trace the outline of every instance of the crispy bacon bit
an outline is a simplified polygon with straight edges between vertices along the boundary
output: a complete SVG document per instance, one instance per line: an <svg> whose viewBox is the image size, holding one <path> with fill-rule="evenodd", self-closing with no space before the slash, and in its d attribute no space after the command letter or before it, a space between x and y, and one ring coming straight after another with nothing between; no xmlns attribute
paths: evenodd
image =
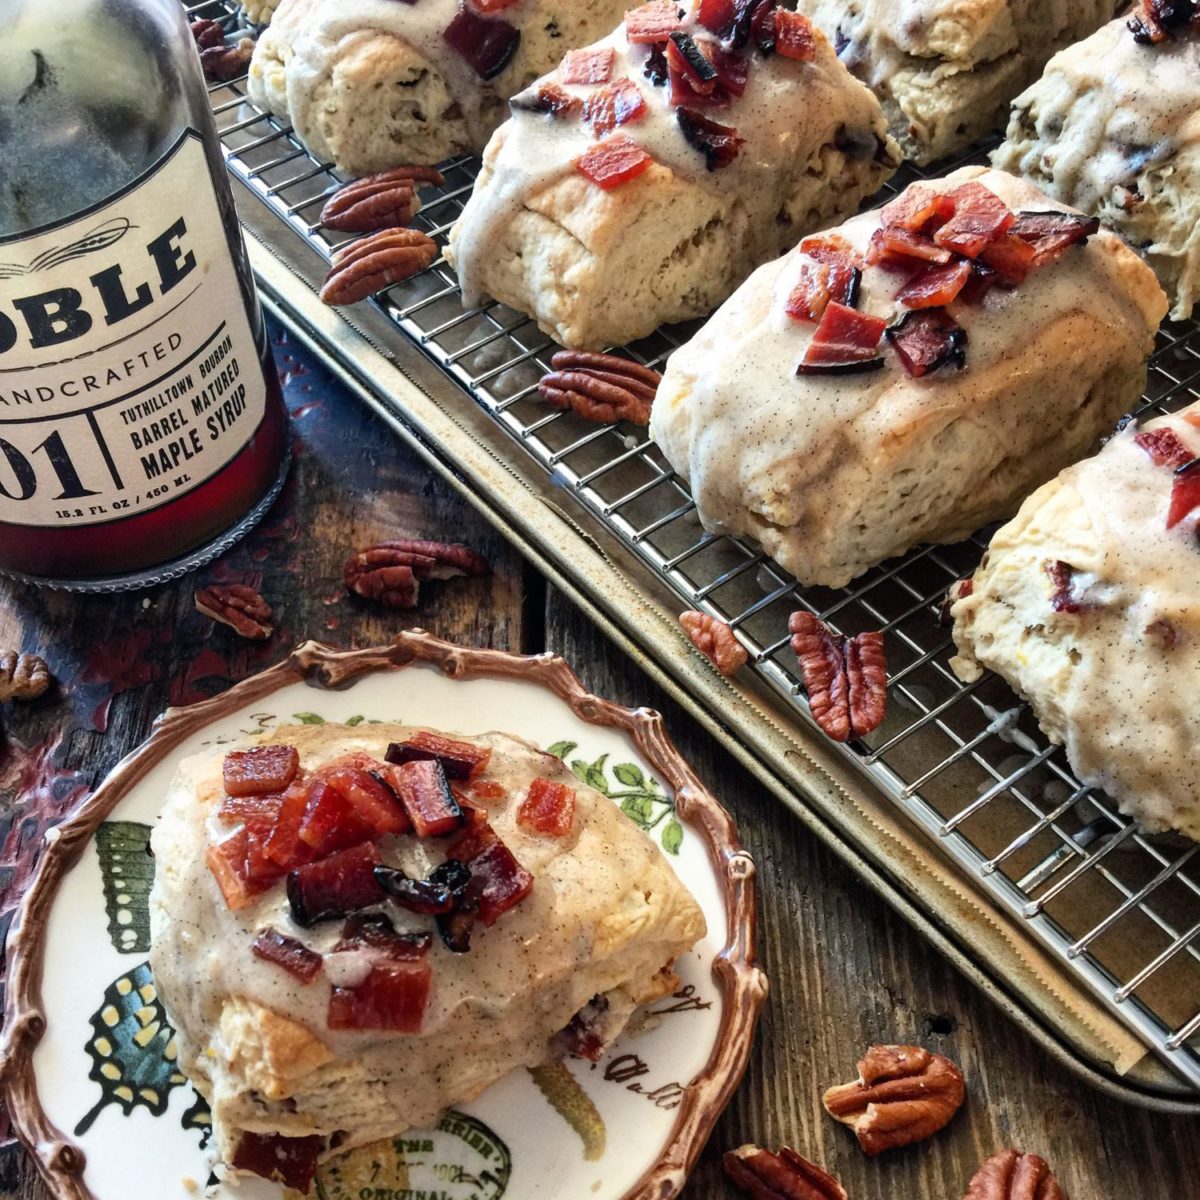
<svg viewBox="0 0 1200 1200"><path fill-rule="evenodd" d="M377 834L397 834L405 832L410 828L410 821L392 789L380 774L353 767L343 767L329 771L324 782L344 797L359 818Z"/></svg>
<svg viewBox="0 0 1200 1200"><path fill-rule="evenodd" d="M352 915L344 924L339 941L331 948L334 953L359 950L375 951L393 961L418 961L427 955L431 946L431 936L426 933L400 933L396 931L389 917L381 913Z"/></svg>
<svg viewBox="0 0 1200 1200"><path fill-rule="evenodd" d="M886 320L863 313L835 301L829 301L798 368L798 374L830 373L839 371L873 369L882 364L878 351L879 341L886 328Z"/></svg>
<svg viewBox="0 0 1200 1200"><path fill-rule="evenodd" d="M1159 427L1152 430L1144 430L1134 436L1135 443L1148 454L1156 466L1169 468L1173 470L1190 462L1194 456L1192 452L1170 427Z"/></svg>
<svg viewBox="0 0 1200 1200"><path fill-rule="evenodd" d="M1173 528L1200 506L1200 457L1176 469L1172 489L1166 524L1167 529Z"/></svg>
<svg viewBox="0 0 1200 1200"><path fill-rule="evenodd" d="M796 320L815 322L820 319L831 299L830 286L830 267L824 264L805 261L800 264L800 275L797 283L790 293L785 305L786 314Z"/></svg>
<svg viewBox="0 0 1200 1200"><path fill-rule="evenodd" d="M458 899L471 881L471 871L461 862L450 858L437 867L427 879L412 879L397 869L381 865L375 869L376 878L392 900L400 907L417 914L430 915L450 913L457 908Z"/></svg>
<svg viewBox="0 0 1200 1200"><path fill-rule="evenodd" d="M427 1006L431 988L432 970L427 962L410 963L387 961L376 961L361 984L356 987L333 987L326 1022L331 1029L352 1030L383 1030L413 1034L419 1033Z"/></svg>
<svg viewBox="0 0 1200 1200"><path fill-rule="evenodd" d="M982 184L972 181L955 188L949 197L954 206L953 215L933 233L933 237L936 244L969 258L976 258L988 244L1014 225L1015 217L1004 202L993 192Z"/></svg>
<svg viewBox="0 0 1200 1200"><path fill-rule="evenodd" d="M970 261L958 261L941 266L933 265L919 272L908 281L895 298L906 307L913 309L945 306L957 298L973 274Z"/></svg>
<svg viewBox="0 0 1200 1200"><path fill-rule="evenodd" d="M982 303L987 294L996 283L1000 282L998 274L992 267L979 260L974 260L970 263L971 273L959 296L962 302L969 305L976 305ZM1012 235L1006 234L1006 238Z"/></svg>
<svg viewBox="0 0 1200 1200"><path fill-rule="evenodd" d="M485 812L468 804L463 804L464 829L450 842L447 852L449 856L463 862L468 862L480 854L498 839L488 820Z"/></svg>
<svg viewBox="0 0 1200 1200"><path fill-rule="evenodd" d="M480 779L466 785L465 792L468 800L478 800L485 803L503 800L507 796L507 792L503 785L496 780Z"/></svg>
<svg viewBox="0 0 1200 1200"><path fill-rule="evenodd" d="M717 74L717 91L723 90L733 97L743 96L747 84L749 71L749 62L744 56L734 51L725 49L719 46L709 46L708 52Z"/></svg>
<svg viewBox="0 0 1200 1200"><path fill-rule="evenodd" d="M895 268L910 270L929 262L943 264L950 262L952 257L951 250L936 245L928 236L899 227L885 227L878 228L872 235L866 257L867 264L877 264L886 268Z"/></svg>
<svg viewBox="0 0 1200 1200"><path fill-rule="evenodd" d="M1080 601L1073 596L1074 574L1073 568L1067 563L1061 560L1044 562L1043 567L1053 586L1054 590L1050 598L1051 607L1056 613L1078 614L1082 608Z"/></svg>
<svg viewBox="0 0 1200 1200"><path fill-rule="evenodd" d="M462 827L463 815L451 791L441 762L435 759L423 759L387 766L385 778L398 795L411 820L416 836L423 838L445 834Z"/></svg>
<svg viewBox="0 0 1200 1200"><path fill-rule="evenodd" d="M577 169L595 184L605 190L612 190L644 173L654 162L653 158L640 146L622 134L614 134L591 148L576 162Z"/></svg>
<svg viewBox="0 0 1200 1200"><path fill-rule="evenodd" d="M653 44L663 41L674 31L682 27L677 5L666 0L651 0L651 2L625 13L625 24L627 40L632 44Z"/></svg>
<svg viewBox="0 0 1200 1200"><path fill-rule="evenodd" d="M478 903L478 916L485 926L492 926L498 918L521 902L533 888L534 878L519 862L504 843L498 839L467 864L471 870L472 882L467 894Z"/></svg>
<svg viewBox="0 0 1200 1200"><path fill-rule="evenodd" d="M269 794L242 796L225 796L217 813L221 820L231 824L245 824L254 831L265 836L270 830L277 818L284 796L278 792Z"/></svg>
<svg viewBox="0 0 1200 1200"><path fill-rule="evenodd" d="M223 771L225 789L230 796L247 796L283 791L293 782L299 770L299 756L295 747L281 744L260 746L242 751L234 751L225 756Z"/></svg>
<svg viewBox="0 0 1200 1200"><path fill-rule="evenodd" d="M315 856L324 856L371 839L374 834L373 828L361 818L343 794L319 779L312 785L298 832L299 840L310 848Z"/></svg>
<svg viewBox="0 0 1200 1200"><path fill-rule="evenodd" d="M773 53L776 48L776 29L774 15L777 5L777 0L759 0L750 12L749 32L759 50L766 55Z"/></svg>
<svg viewBox="0 0 1200 1200"><path fill-rule="evenodd" d="M299 835L309 800L309 788L295 782L282 797L272 824L266 832L262 843L264 856L275 864L282 873L308 862L313 856L311 849L301 840Z"/></svg>
<svg viewBox="0 0 1200 1200"><path fill-rule="evenodd" d="M694 92L706 95L711 93L716 86L717 72L711 61L688 33L677 29L670 34L665 50L668 66L681 75Z"/></svg>
<svg viewBox="0 0 1200 1200"><path fill-rule="evenodd" d="M880 725L885 714L887 673L883 634L879 632L861 633L849 639L840 636L812 614L802 610L789 617L791 644L800 664L813 718L827 735L837 741L847 741L852 736L865 736Z"/></svg>
<svg viewBox="0 0 1200 1200"><path fill-rule="evenodd" d="M583 103L581 99L568 93L556 84L548 83L521 93L511 98L509 103L512 110L547 114L554 117L573 115L581 110Z"/></svg>
<svg viewBox="0 0 1200 1200"><path fill-rule="evenodd" d="M216 880L228 908L235 911L248 907L270 883L250 879L248 872L247 857L250 849L249 834L245 828L240 828L221 841L208 847L206 854L206 863Z"/></svg>
<svg viewBox="0 0 1200 1200"><path fill-rule="evenodd" d="M882 226L897 227L919 233L929 233L954 215L954 202L949 194L937 192L921 184L914 184L881 209L880 218Z"/></svg>
<svg viewBox="0 0 1200 1200"><path fill-rule="evenodd" d="M521 32L507 21L482 17L460 1L458 12L443 32L443 40L472 67L482 80L490 80L502 72L516 54L521 38Z"/></svg>
<svg viewBox="0 0 1200 1200"><path fill-rule="evenodd" d="M561 81L567 84L591 85L605 83L611 80L617 52L609 46L589 49L578 49L569 51L564 58L561 68Z"/></svg>
<svg viewBox="0 0 1200 1200"><path fill-rule="evenodd" d="M775 35L775 48L780 56L801 61L812 61L816 54L816 40L811 22L803 14L776 8L774 15Z"/></svg>
<svg viewBox="0 0 1200 1200"><path fill-rule="evenodd" d="M250 1172L263 1178L304 1193L310 1190L315 1174L319 1156L324 1148L325 1138L316 1135L304 1137L284 1137L280 1135L244 1132L234 1153L232 1164L235 1170Z"/></svg>
<svg viewBox="0 0 1200 1200"><path fill-rule="evenodd" d="M295 939L283 934L272 928L268 928L259 934L252 945L252 950L255 956L277 965L304 984L311 983L321 971L322 956Z"/></svg>
<svg viewBox="0 0 1200 1200"><path fill-rule="evenodd" d="M726 167L736 158L744 142L735 129L717 123L687 108L681 108L676 111L676 119L688 143L703 154L707 169L713 171Z"/></svg>
<svg viewBox="0 0 1200 1200"><path fill-rule="evenodd" d="M724 41L732 41L736 31L739 17L744 13L748 15L751 4L741 0L735 5L734 0L700 0L697 11L699 23Z"/></svg>
<svg viewBox="0 0 1200 1200"><path fill-rule="evenodd" d="M563 784L540 777L534 779L530 785L527 795L520 805L517 816L518 823L537 832L554 837L566 837L573 827L576 798L575 790Z"/></svg>
<svg viewBox="0 0 1200 1200"><path fill-rule="evenodd" d="M287 893L293 920L301 926L308 927L322 920L345 916L352 912L381 902L386 897L374 874L374 868L382 863L374 844L364 843L291 871L287 878Z"/></svg>
<svg viewBox="0 0 1200 1200"><path fill-rule="evenodd" d="M825 234L806 238L800 243L800 251L809 258L829 267L827 286L829 298L851 307L855 307L861 276L862 259L847 240L836 234Z"/></svg>
<svg viewBox="0 0 1200 1200"><path fill-rule="evenodd" d="M611 1004L605 995L599 993L580 1009L565 1028L554 1039L569 1053L596 1063L603 1057L606 1045L601 1033Z"/></svg>
<svg viewBox="0 0 1200 1200"><path fill-rule="evenodd" d="M1052 211L1048 212L1019 212L1010 231L1017 237L1031 245L1035 251L1033 266L1043 266L1058 261L1072 245L1085 242L1099 230L1099 219L1081 214Z"/></svg>
<svg viewBox="0 0 1200 1200"><path fill-rule="evenodd" d="M977 268L981 263L995 273L995 281L1014 288L1023 281L1035 262L1036 252L1033 246L1009 230L985 247L976 263Z"/></svg>
<svg viewBox="0 0 1200 1200"><path fill-rule="evenodd" d="M427 731L419 731L404 743L394 743L389 746L385 756L389 763L399 764L421 760L435 760L440 763L448 779L457 780L474 779L486 769L492 754L491 747L455 740Z"/></svg>
<svg viewBox="0 0 1200 1200"><path fill-rule="evenodd" d="M617 126L643 119L649 110L640 90L629 79L622 79L613 84L598 90L588 97L583 106L582 116L592 129L593 136L602 137L612 132Z"/></svg>
<svg viewBox="0 0 1200 1200"><path fill-rule="evenodd" d="M905 369L911 376L921 377L946 365L963 366L968 335L945 310L940 308L927 308L908 312L898 323L886 329L886 335Z"/></svg>

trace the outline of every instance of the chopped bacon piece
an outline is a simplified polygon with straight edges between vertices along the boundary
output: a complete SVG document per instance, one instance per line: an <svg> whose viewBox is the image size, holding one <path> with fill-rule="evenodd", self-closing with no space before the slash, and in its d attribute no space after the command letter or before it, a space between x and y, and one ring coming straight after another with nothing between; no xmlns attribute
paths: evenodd
<svg viewBox="0 0 1200 1200"><path fill-rule="evenodd" d="M599 84L608 82L612 77L617 52L609 46L590 49L578 49L569 51L563 60L561 68L561 79L564 84Z"/></svg>
<svg viewBox="0 0 1200 1200"><path fill-rule="evenodd" d="M886 320L863 313L832 300L826 308L798 369L799 374L826 373L850 368L871 369L878 365L880 339L886 328Z"/></svg>
<svg viewBox="0 0 1200 1200"><path fill-rule="evenodd" d="M1200 428L1200 411L1188 411L1182 415L1184 420L1188 423L1196 427Z"/></svg>
<svg viewBox="0 0 1200 1200"><path fill-rule="evenodd" d="M640 146L622 134L614 134L591 148L577 161L576 167L583 175L604 190L612 190L644 173L654 162L653 158Z"/></svg>
<svg viewBox="0 0 1200 1200"><path fill-rule="evenodd" d="M831 299L852 307L856 304L861 274L862 260L852 245L836 233L805 238L800 245L800 251L817 262L827 265L830 269L828 288Z"/></svg>
<svg viewBox="0 0 1200 1200"><path fill-rule="evenodd" d="M218 811L218 816L222 821L232 824L244 824L249 828L265 836L274 825L277 820L283 797L279 792L243 796L225 796Z"/></svg>
<svg viewBox="0 0 1200 1200"><path fill-rule="evenodd" d="M748 12L751 5L745 0L737 4L732 0L700 0L697 12L699 23L724 41L732 40L735 33L739 17L742 12Z"/></svg>
<svg viewBox="0 0 1200 1200"><path fill-rule="evenodd" d="M1167 529L1173 528L1200 506L1200 458L1195 460L1176 469L1172 489L1166 524Z"/></svg>
<svg viewBox="0 0 1200 1200"><path fill-rule="evenodd" d="M548 114L556 118L563 115L572 115L581 110L583 102L579 97L570 94L556 84L548 83L525 91L511 98L509 102L510 108L514 110Z"/></svg>
<svg viewBox="0 0 1200 1200"><path fill-rule="evenodd" d="M979 259L970 262L971 272L967 282L960 293L959 299L965 304L976 305L981 303L991 289L1000 280L997 271ZM1006 237L1012 236L1006 233Z"/></svg>
<svg viewBox="0 0 1200 1200"><path fill-rule="evenodd" d="M1147 430L1137 433L1134 438L1135 443L1148 454L1154 463L1160 467L1167 467L1173 470L1190 462L1195 456L1170 427L1159 427L1152 430Z"/></svg>
<svg viewBox="0 0 1200 1200"><path fill-rule="evenodd" d="M575 790L561 783L538 777L533 780L526 797L520 806L517 817L518 823L536 831L554 837L566 837L570 832L573 824L576 796Z"/></svg>
<svg viewBox="0 0 1200 1200"><path fill-rule="evenodd" d="M416 835L421 838L445 834L461 827L464 821L463 815L451 791L441 762L434 759L420 759L386 767L386 779L399 797L412 823Z"/></svg>
<svg viewBox="0 0 1200 1200"><path fill-rule="evenodd" d="M418 961L427 955L431 946L431 936L426 933L400 933L396 931L389 917L382 913L356 914L348 918L342 929L339 941L332 948L333 953L358 950L372 950L393 961Z"/></svg>
<svg viewBox="0 0 1200 1200"><path fill-rule="evenodd" d="M801 61L812 61L816 54L816 40L812 26L807 17L800 13L777 8L774 14L775 36L775 48L780 56Z"/></svg>
<svg viewBox="0 0 1200 1200"><path fill-rule="evenodd" d="M326 919L345 916L354 911L382 902L387 897L374 875L374 868L382 864L379 852L372 843L364 843L291 871L287 878L287 893L293 919L301 926L307 927Z"/></svg>
<svg viewBox="0 0 1200 1200"><path fill-rule="evenodd" d="M682 76L693 92L704 95L712 93L716 85L717 72L712 62L690 35L680 29L670 34L665 50L668 65L671 70Z"/></svg>
<svg viewBox="0 0 1200 1200"><path fill-rule="evenodd" d="M231 752L225 757L223 771L225 789L230 796L239 797L284 791L292 782L299 771L299 756L295 747L281 744L258 746L247 750Z"/></svg>
<svg viewBox="0 0 1200 1200"><path fill-rule="evenodd" d="M914 184L882 208L880 214L881 225L903 228L912 232L929 233L954 215L954 200L946 193L936 192L924 185Z"/></svg>
<svg viewBox="0 0 1200 1200"><path fill-rule="evenodd" d="M625 24L627 40L632 44L652 44L665 40L672 32L682 27L678 6L665 0L651 0L651 2L625 13Z"/></svg>
<svg viewBox="0 0 1200 1200"><path fill-rule="evenodd" d="M469 806L463 806L465 825L464 829L450 844L447 852L450 857L459 861L468 862L479 855L498 839L483 810Z"/></svg>
<svg viewBox="0 0 1200 1200"><path fill-rule="evenodd" d="M519 862L504 843L498 839L467 864L471 871L473 880L467 894L478 903L478 916L485 926L492 926L498 918L521 902L530 892L534 883L533 877Z"/></svg>
<svg viewBox="0 0 1200 1200"><path fill-rule="evenodd" d="M500 74L513 58L520 44L521 32L507 21L482 17L461 3L458 12L443 32L443 40L472 67L482 80L489 80Z"/></svg>
<svg viewBox="0 0 1200 1200"><path fill-rule="evenodd" d="M958 187L949 195L955 207L953 215L932 234L936 244L969 258L977 258L985 247L1014 225L1015 216L995 193L980 183L972 181Z"/></svg>
<svg viewBox="0 0 1200 1200"><path fill-rule="evenodd" d="M374 772L354 767L340 767L327 772L324 782L339 793L349 804L358 818L378 835L387 833L396 834L406 832L410 827L410 822L395 793L379 772ZM380 773L384 765L379 764Z"/></svg>
<svg viewBox="0 0 1200 1200"><path fill-rule="evenodd" d="M711 46L708 51L717 74L717 91L723 91L734 97L743 96L747 84L749 69L749 62L744 56L734 51L726 50L719 46Z"/></svg>
<svg viewBox="0 0 1200 1200"><path fill-rule="evenodd" d="M924 262L944 264L950 262L952 257L951 251L937 245L927 236L899 227L885 227L878 228L872 235L866 257L867 263L880 265L886 268L912 269Z"/></svg>
<svg viewBox="0 0 1200 1200"><path fill-rule="evenodd" d="M283 934L272 928L268 928L259 933L251 947L255 956L277 965L304 984L311 983L321 971L323 957L296 939Z"/></svg>
<svg viewBox="0 0 1200 1200"><path fill-rule="evenodd" d="M645 117L648 109L641 92L633 82L626 78L593 93L584 103L582 113L583 120L588 123L595 137L605 136L619 125L637 121Z"/></svg>
<svg viewBox="0 0 1200 1200"><path fill-rule="evenodd" d="M962 260L941 266L933 265L917 273L901 290L896 297L899 302L911 309L945 306L957 298L972 275L971 263Z"/></svg>
<svg viewBox="0 0 1200 1200"><path fill-rule="evenodd" d="M278 809L273 827L268 832L263 843L263 851L266 857L284 872L311 860L313 856L311 848L300 839L300 831L305 815L309 799L309 788L299 783L292 785L284 795Z"/></svg>
<svg viewBox="0 0 1200 1200"><path fill-rule="evenodd" d="M312 785L299 830L299 839L313 850L314 855L321 856L356 845L372 838L375 831L358 814L343 794L321 779Z"/></svg>
<svg viewBox="0 0 1200 1200"><path fill-rule="evenodd" d="M459 780L472 779L484 771L492 755L491 747L455 740L427 731L420 731L404 743L394 743L389 746L385 756L387 762L397 764L420 760L437 760L441 765L448 779Z"/></svg>
<svg viewBox="0 0 1200 1200"><path fill-rule="evenodd" d="M485 802L502 800L508 795L505 787L496 780L480 779L467 784L464 790L468 798Z"/></svg>
<svg viewBox="0 0 1200 1200"><path fill-rule="evenodd" d="M831 299L830 286L831 268L825 264L804 261L800 265L800 275L797 283L790 293L785 305L787 315L798 320L815 322L820 319Z"/></svg>
<svg viewBox="0 0 1200 1200"><path fill-rule="evenodd" d="M887 329L886 334L906 371L914 377L921 377L947 364L961 367L964 363L967 334L943 308L929 308L907 312L901 321Z"/></svg>
<svg viewBox="0 0 1200 1200"><path fill-rule="evenodd" d="M776 29L774 15L777 5L777 0L758 0L751 11L749 26L749 32L760 51L768 55L774 52L776 45Z"/></svg>
<svg viewBox="0 0 1200 1200"><path fill-rule="evenodd" d="M1023 281L1035 262L1036 254L1033 246L1010 229L986 246L978 259L993 271L998 282L1010 287L1015 287Z"/></svg>
<svg viewBox="0 0 1200 1200"><path fill-rule="evenodd" d="M736 158L744 142L735 129L714 122L700 114L686 108L676 109L676 119L688 143L703 154L707 169L712 171L726 167Z"/></svg>
<svg viewBox="0 0 1200 1200"><path fill-rule="evenodd" d="M306 1194L311 1188L319 1157L325 1145L325 1139L317 1135L302 1137L284 1137L280 1135L244 1132L234 1153L232 1164L235 1170L245 1171Z"/></svg>
<svg viewBox="0 0 1200 1200"><path fill-rule="evenodd" d="M1081 603L1073 596L1074 571L1069 564L1061 560L1044 562L1043 566L1054 588L1050 599L1051 607L1056 613L1078 614L1081 610Z"/></svg>
<svg viewBox="0 0 1200 1200"><path fill-rule="evenodd" d="M1099 219L1080 214L1052 211L1048 212L1019 212L1012 227L1012 233L1032 246L1035 252L1033 266L1042 266L1059 260L1073 244L1085 242L1099 230Z"/></svg>
<svg viewBox="0 0 1200 1200"><path fill-rule="evenodd" d="M412 1034L419 1033L428 1003L433 972L427 962L408 963L376 960L362 983L355 987L333 987L327 1014L327 1024L333 1030L385 1030Z"/></svg>
<svg viewBox="0 0 1200 1200"><path fill-rule="evenodd" d="M432 871L427 879L412 879L397 869L384 866L375 868L376 877L394 903L408 911L424 915L434 915L452 912L457 908L459 898L471 881L470 871L463 863L455 859L448 859Z"/></svg>
<svg viewBox="0 0 1200 1200"><path fill-rule="evenodd" d="M206 849L206 863L216 880L229 910L236 911L248 906L271 884L248 877L247 858L249 850L249 835L244 826Z"/></svg>

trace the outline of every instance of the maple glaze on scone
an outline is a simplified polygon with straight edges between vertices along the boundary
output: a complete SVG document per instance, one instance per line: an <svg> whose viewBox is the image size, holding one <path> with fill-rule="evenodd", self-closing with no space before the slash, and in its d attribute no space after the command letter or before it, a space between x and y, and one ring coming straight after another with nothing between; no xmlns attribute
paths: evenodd
<svg viewBox="0 0 1200 1200"><path fill-rule="evenodd" d="M1178 414L1122 429L1096 456L1070 467L1029 497L1015 518L995 533L984 562L973 578L958 586L951 610L959 656L951 664L962 679L976 679L984 667L995 670L1029 701L1044 731L1063 746L1080 781L1108 792L1124 810L1153 831L1172 827L1200 840L1200 461L1200 404Z"/></svg>
<svg viewBox="0 0 1200 1200"><path fill-rule="evenodd" d="M263 1155L289 1165L280 1176L303 1190L319 1157L434 1122L447 1106L469 1099L515 1067L536 1065L569 1049L597 1058L638 1005L675 988L669 964L705 934L704 917L657 847L608 799L577 781L560 760L503 733L456 739L459 761L444 757L438 737L399 725L325 726L282 727L257 740L265 749L243 754L252 744L217 747L182 763L152 841L158 869L151 899L153 977L178 1035L179 1065L211 1103L219 1157L236 1168L260 1172ZM260 778L291 746L298 752L299 776ZM267 797L234 795L248 764L256 764L246 787L271 786ZM255 808L259 800L273 814L260 824ZM572 1020L598 996L583 1025Z"/></svg>
<svg viewBox="0 0 1200 1200"><path fill-rule="evenodd" d="M734 15L732 0L691 0L685 5L649 5L633 10L610 36L581 52L605 63L595 82L577 82L576 55L511 102L512 116L490 141L473 194L451 234L447 257L456 268L468 304L485 293L531 316L562 345L597 350L647 334L660 324L705 315L755 267L807 232L851 212L891 174L899 160L877 100L841 66L825 38L797 15L779 10L778 19L802 22L802 60L775 34L773 0L765 5L772 47L765 49L741 26L722 38L721 14ZM630 177L599 183L585 171L589 155L612 140L641 155ZM698 85L715 89L707 96L690 90L672 63L690 55L702 74L722 69ZM660 39L644 33L648 10L662 7L670 15ZM723 127L722 144L704 145L705 130L688 132L695 117ZM622 90L617 108L587 119L617 86Z"/></svg>
<svg viewBox="0 0 1200 1200"><path fill-rule="evenodd" d="M1026 262L1019 282L1002 286L991 243L973 260L954 254L945 265L906 257L874 262L875 244L885 233L902 248L907 238L919 255L936 252L933 235L883 227L918 194L933 203L962 189L1001 208L1019 223L1000 235L1000 249L1008 253L1023 222L1061 223L1083 235L1093 225L1006 173L968 167L943 179L915 185L898 201L802 242L796 251L758 270L669 361L652 410L650 431L674 469L689 481L702 523L712 531L750 536L805 585L842 586L866 569L923 541L953 542L1013 510L1027 493L1094 446L1096 439L1137 401L1166 300L1148 268L1112 234L1099 230L1042 265ZM822 263L812 257L840 244L862 266L852 305L835 310L874 333L859 362L838 363L838 344L819 338L834 305L821 312L821 323L788 312ZM953 330L940 357L906 367L899 352L908 332L936 316ZM912 300L934 306L909 308L900 296L933 268L967 272L958 295L939 305L936 293Z"/></svg>

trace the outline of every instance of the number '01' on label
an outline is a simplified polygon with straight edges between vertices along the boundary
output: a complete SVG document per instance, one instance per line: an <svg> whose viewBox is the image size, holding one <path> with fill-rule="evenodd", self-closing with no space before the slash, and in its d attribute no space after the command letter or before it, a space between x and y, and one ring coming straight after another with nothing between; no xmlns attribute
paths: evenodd
<svg viewBox="0 0 1200 1200"><path fill-rule="evenodd" d="M263 416L266 394L256 344L230 253L200 138L189 130L156 166L121 194L78 217L28 235L0 240L0 522L47 527L101 524L157 508L196 488L232 460L255 432Z"/></svg>

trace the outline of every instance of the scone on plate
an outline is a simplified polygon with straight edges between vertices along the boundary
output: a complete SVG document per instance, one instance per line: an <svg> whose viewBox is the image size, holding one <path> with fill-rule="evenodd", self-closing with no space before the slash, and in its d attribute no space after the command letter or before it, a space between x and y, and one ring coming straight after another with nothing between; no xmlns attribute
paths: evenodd
<svg viewBox="0 0 1200 1200"><path fill-rule="evenodd" d="M181 764L152 843L158 869L151 898L152 969L160 997L178 1034L179 1065L211 1105L217 1156L228 1170L261 1174L305 1192L322 1157L434 1122L446 1107L470 1099L515 1067L536 1065L569 1050L597 1059L639 1005L675 989L671 963L705 934L705 917L657 848L610 800L578 782L558 759L504 733L452 738L400 725L282 727L248 744L216 747Z"/></svg>
<svg viewBox="0 0 1200 1200"><path fill-rule="evenodd" d="M631 11L610 38L568 56L554 72L511 101L513 116L493 137L471 199L451 234L447 258L455 265L468 303L484 293L535 318L542 329L565 346L598 349L648 334L661 324L706 315L755 267L805 234L855 210L893 171L899 160L876 99L841 66L828 43L803 17L775 5L655 0Z"/></svg>
<svg viewBox="0 0 1200 1200"><path fill-rule="evenodd" d="M479 152L507 112L505 101L553 66L568 47L586 44L610 29L626 8L625 0L518 0L502 5L466 0L281 0L258 42L249 68L248 89L255 104L291 121L297 135L313 155L355 175L403 165L437 163L458 153Z"/></svg>
<svg viewBox="0 0 1200 1200"><path fill-rule="evenodd" d="M1108 792L1124 810L1153 831L1173 827L1200 841L1200 603L1200 403L1179 413L1141 425L1128 422L1096 456L1070 467L1029 497L1015 518L995 533L984 562L973 577L956 585L951 610L959 656L951 664L962 679L976 679L984 667L996 671L1027 699L1047 736L1064 747L1079 781Z"/></svg>
<svg viewBox="0 0 1200 1200"><path fill-rule="evenodd" d="M1018 97L1013 106L1006 139L993 155L995 166L1023 175L1056 199L1096 216L1121 235L1145 258L1172 299L1171 317L1182 320L1191 314L1200 286L1200 31L1183 27L1164 32L1156 43L1137 16L1113 21L1088 38L1053 57L1041 79Z"/></svg>
<svg viewBox="0 0 1200 1200"><path fill-rule="evenodd" d="M812 18L836 47L843 62L878 95L906 158L922 165L962 151L984 134L1003 125L1009 101L1036 78L1053 52L1089 34L1114 14L1116 0L798 0L798 8Z"/></svg>
<svg viewBox="0 0 1200 1200"><path fill-rule="evenodd" d="M1114 235L1006 173L968 167L940 180L915 184L889 204L801 242L797 250L757 271L688 342L672 354L652 408L650 430L672 467L687 480L705 528L754 538L804 585L838 586L922 541L952 542L1013 511L1028 492L1089 451L1098 437L1137 402L1166 300L1147 266Z"/></svg>

